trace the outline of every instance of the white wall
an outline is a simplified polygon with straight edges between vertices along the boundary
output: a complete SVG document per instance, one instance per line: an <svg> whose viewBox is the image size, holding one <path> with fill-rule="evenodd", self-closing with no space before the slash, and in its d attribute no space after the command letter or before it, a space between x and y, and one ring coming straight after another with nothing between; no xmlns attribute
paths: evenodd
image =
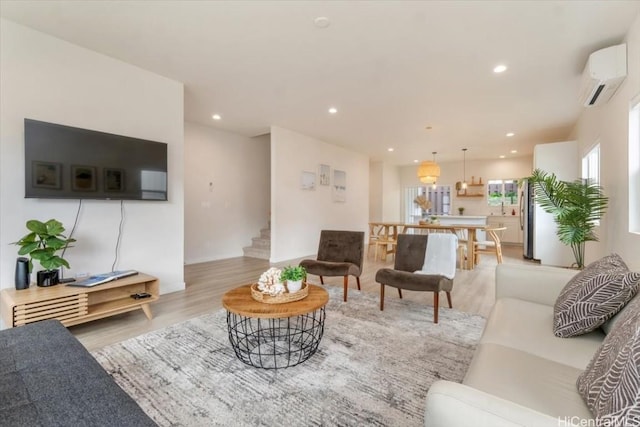
<svg viewBox="0 0 640 427"><path fill-rule="evenodd" d="M268 223L270 204L270 135L250 138L191 123L185 123L185 263L189 264L233 257L243 256L243 246L251 246L251 238L259 235L259 230L266 227Z"/></svg>
<svg viewBox="0 0 640 427"><path fill-rule="evenodd" d="M629 101L640 93L640 14L628 32L626 37L628 60L627 77L611 100L603 105L586 109L581 114L573 133L579 144L579 157L584 156L597 140L601 145L601 183L609 200L609 208L601 223L599 231L600 243L587 243L586 263L612 252L620 253L631 269L640 270L640 258L637 251L640 246L640 235L628 232L629 223L628 146L628 121Z"/></svg>
<svg viewBox="0 0 640 427"><path fill-rule="evenodd" d="M26 234L25 222L29 219L59 219L70 231L79 201L65 200L24 199L24 117L168 143L169 202L125 201L125 219L117 269L136 269L159 277L162 293L184 289L183 270L183 131L184 121L182 84L2 19L0 32L0 287L14 287L14 271L18 248L9 244ZM72 267L66 275L82 272L100 273L111 270L120 219L120 203L116 201L87 201L83 205L74 237L79 241L65 255Z"/></svg>
<svg viewBox="0 0 640 427"><path fill-rule="evenodd" d="M320 229L337 229L359 231L367 231L369 214L369 161L367 156L307 136L287 129L271 126L271 219L272 223L271 242L271 262L278 262L310 255L317 253ZM337 203L332 200L332 186L316 185L316 191L305 191L301 189L301 171L317 172L320 164L331 165L331 184L333 184L333 169L346 171L346 202Z"/></svg>
<svg viewBox="0 0 640 427"><path fill-rule="evenodd" d="M375 221L396 222L400 221L401 196L399 167L382 162L370 162L370 176L369 203L370 221Z"/></svg>
<svg viewBox="0 0 640 427"><path fill-rule="evenodd" d="M500 179L522 178L531 175L533 162L532 155L502 159L480 160L466 160L466 179L469 184L473 175L477 183L481 177L484 184L489 180ZM463 180L463 164L462 160L458 162L450 162L442 163L438 162L441 168L441 175L438 181L438 185L447 185L451 186L453 196L452 201L451 212L457 215L459 206L465 208L464 215L499 215L502 207L488 207L487 197L477 198L463 198L455 196L455 182ZM401 167L400 174L400 182L401 188L424 186L417 177L417 165Z"/></svg>
<svg viewBox="0 0 640 427"><path fill-rule="evenodd" d="M369 182L370 186L369 191L369 217L370 221L375 222L383 221L383 162L370 162L370 177Z"/></svg>

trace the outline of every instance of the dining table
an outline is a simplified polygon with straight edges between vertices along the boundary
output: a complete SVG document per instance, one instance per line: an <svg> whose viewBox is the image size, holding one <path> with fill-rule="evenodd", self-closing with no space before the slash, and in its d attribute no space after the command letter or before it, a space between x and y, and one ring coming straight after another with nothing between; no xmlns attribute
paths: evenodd
<svg viewBox="0 0 640 427"><path fill-rule="evenodd" d="M397 234L403 234L421 232L434 232L451 231L459 236L466 232L466 269L471 270L475 269L474 250L474 243L477 239L476 238L478 230L486 230L490 226L477 224L452 224L444 225L437 223L420 224L396 222L369 222L370 230L380 226L382 228L379 234L387 242L397 241ZM393 245L387 252L392 254L395 249L395 245Z"/></svg>

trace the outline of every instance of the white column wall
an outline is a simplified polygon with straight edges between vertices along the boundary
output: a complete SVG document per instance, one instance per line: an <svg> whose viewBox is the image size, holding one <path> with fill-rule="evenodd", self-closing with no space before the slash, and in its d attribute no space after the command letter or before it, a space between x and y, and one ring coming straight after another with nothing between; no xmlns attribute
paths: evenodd
<svg viewBox="0 0 640 427"><path fill-rule="evenodd" d="M325 229L367 231L369 214L369 160L367 156L343 148L284 128L272 126L271 131L271 262L278 262L310 255L317 253L320 230ZM301 190L301 175L303 171L318 172L319 164L325 164L331 166L331 186L321 186L316 180L316 189L312 191ZM334 169L346 171L346 202L334 202L332 198L333 172Z"/></svg>
<svg viewBox="0 0 640 427"><path fill-rule="evenodd" d="M2 19L0 28L0 288L13 287L17 247L9 245L26 233L25 222L30 219L59 219L70 231L75 217L78 200L24 199L24 117L29 118L168 143L168 202L124 201L125 218L117 269L135 269L160 277L161 293L183 289L183 197L183 143L184 137L183 84ZM64 254L72 266L67 276L82 272L100 273L111 270L120 219L120 202L85 200L74 236L78 242Z"/></svg>
<svg viewBox="0 0 640 427"><path fill-rule="evenodd" d="M267 227L270 207L270 135L251 138L187 122L185 126L185 263L188 264L242 256L244 246L251 246L251 238L258 236L261 228Z"/></svg>

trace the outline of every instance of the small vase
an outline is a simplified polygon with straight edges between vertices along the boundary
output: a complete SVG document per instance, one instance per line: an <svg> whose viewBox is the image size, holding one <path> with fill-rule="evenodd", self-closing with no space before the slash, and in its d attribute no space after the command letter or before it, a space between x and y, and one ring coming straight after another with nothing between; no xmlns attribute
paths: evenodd
<svg viewBox="0 0 640 427"><path fill-rule="evenodd" d="M43 287L47 287L57 285L59 282L59 270L43 270L37 272L37 286Z"/></svg>
<svg viewBox="0 0 640 427"><path fill-rule="evenodd" d="M293 281L287 280L287 288L289 293L294 293L298 291L302 288L302 280Z"/></svg>

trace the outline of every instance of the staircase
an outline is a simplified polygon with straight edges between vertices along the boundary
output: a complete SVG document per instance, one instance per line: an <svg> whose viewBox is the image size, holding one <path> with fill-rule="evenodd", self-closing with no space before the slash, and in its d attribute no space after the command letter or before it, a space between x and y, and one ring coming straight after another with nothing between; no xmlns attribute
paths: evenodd
<svg viewBox="0 0 640 427"><path fill-rule="evenodd" d="M267 228L260 229L260 236L252 238L252 246L246 247L243 248L244 256L249 257L262 259L269 260L270 258L270 222Z"/></svg>

